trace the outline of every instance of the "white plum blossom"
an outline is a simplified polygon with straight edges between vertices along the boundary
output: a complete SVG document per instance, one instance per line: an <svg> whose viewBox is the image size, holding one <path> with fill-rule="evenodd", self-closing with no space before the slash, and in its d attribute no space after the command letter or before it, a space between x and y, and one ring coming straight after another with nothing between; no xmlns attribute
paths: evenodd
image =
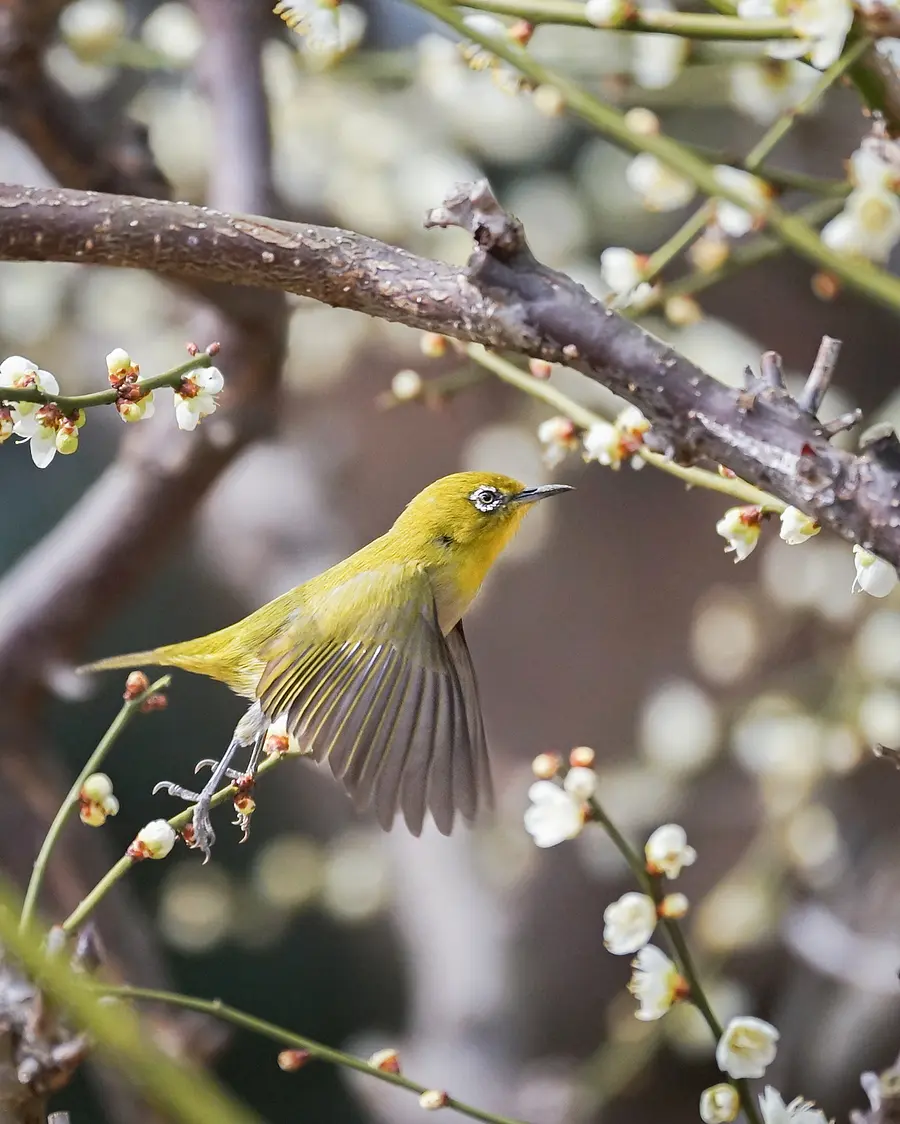
<svg viewBox="0 0 900 1124"><path fill-rule="evenodd" d="M12 436L14 431L14 422L11 408L0 400L0 445Z"/></svg>
<svg viewBox="0 0 900 1124"><path fill-rule="evenodd" d="M780 538L790 545L798 545L806 541L820 532L821 528L818 522L798 509L789 506L780 514Z"/></svg>
<svg viewBox="0 0 900 1124"><path fill-rule="evenodd" d="M543 458L545 463L549 468L553 468L564 460L568 452L572 451L578 447L578 441L577 430L571 420L562 416L555 416L545 420L539 425L537 431L537 437L543 449Z"/></svg>
<svg viewBox="0 0 900 1124"><path fill-rule="evenodd" d="M866 550L857 544L853 546L853 551L856 574L852 587L853 592L864 592L878 598L886 597L892 592L898 581L897 571L891 564Z"/></svg>
<svg viewBox="0 0 900 1124"><path fill-rule="evenodd" d="M758 506L740 506L728 509L725 514L716 524L716 532L727 541L725 553L734 552L736 563L746 559L756 547L760 536L762 511Z"/></svg>
<svg viewBox="0 0 900 1124"><path fill-rule="evenodd" d="M628 892L605 908L603 916L604 922L603 943L608 950L615 955L625 955L635 953L649 942L657 923L658 918L656 905L649 895L636 892Z"/></svg>
<svg viewBox="0 0 900 1124"><path fill-rule="evenodd" d="M767 1067L774 1061L777 1051L777 1045L780 1035L776 1028L765 1020L750 1016L741 1016L730 1019L716 1047L716 1062L720 1069L734 1079L763 1077Z"/></svg>
<svg viewBox="0 0 900 1124"><path fill-rule="evenodd" d="M699 1113L704 1124L728 1124L735 1119L740 1108L740 1099L736 1089L728 1083L719 1083L704 1090L701 1095Z"/></svg>
<svg viewBox="0 0 900 1124"><path fill-rule="evenodd" d="M822 242L835 251L865 258L877 262L885 262L893 247L900 238L900 200L886 183L870 180L861 183L850 193L841 212L826 224L821 233Z"/></svg>
<svg viewBox="0 0 900 1124"><path fill-rule="evenodd" d="M640 1021L651 1021L661 1018L670 1008L684 988L684 982L675 965L662 951L652 945L647 945L638 951L632 963L633 972L627 988L639 1002L639 1009L634 1013Z"/></svg>
<svg viewBox="0 0 900 1124"><path fill-rule="evenodd" d="M420 374L412 369L404 369L397 372L391 380L391 391L395 399L399 401L412 401L421 395L423 387L423 381Z"/></svg>
<svg viewBox="0 0 900 1124"><path fill-rule="evenodd" d="M179 390L175 392L176 420L179 428L189 431L194 430L201 419L212 414L217 407L216 396L224 388L224 379L220 371L214 366L196 370L182 380Z"/></svg>
<svg viewBox="0 0 900 1124"><path fill-rule="evenodd" d="M718 165L713 168L713 173L718 183L724 188L746 201L750 208L758 210L765 207L769 199L769 193L766 183L750 173L727 165ZM757 220L753 213L727 200L720 199L715 202L716 223L723 232L733 238L738 238L752 231Z"/></svg>
<svg viewBox="0 0 900 1124"><path fill-rule="evenodd" d="M166 820L158 819L148 823L143 827L127 850L127 854L134 859L163 859L171 852L177 837L176 832Z"/></svg>
<svg viewBox="0 0 900 1124"><path fill-rule="evenodd" d="M648 871L663 874L670 880L678 877L683 867L693 865L697 856L695 849L688 845L684 828L677 824L665 824L655 830L648 839L645 848L645 855Z"/></svg>
<svg viewBox="0 0 900 1124"><path fill-rule="evenodd" d="M793 109L817 81L817 76L812 69L796 62L770 59L759 61L741 61L734 64L729 72L731 101L736 108L761 126L768 126L784 113Z"/></svg>
<svg viewBox="0 0 900 1124"><path fill-rule="evenodd" d="M569 769L564 779L563 785L566 792L575 798L583 802L589 800L595 793L597 782L597 775L592 769L581 766L576 766Z"/></svg>
<svg viewBox="0 0 900 1124"><path fill-rule="evenodd" d="M13 355L0 362L0 387L5 386L23 389L33 388L49 395L58 395L60 391L58 381L52 373L38 368L31 360L19 355ZM27 402L8 403L13 424L13 430L16 435L25 440L32 439L40 425L35 415L40 407L39 404Z"/></svg>
<svg viewBox="0 0 900 1124"><path fill-rule="evenodd" d="M601 253L601 278L609 287L616 298L616 307L622 308L642 304L652 296L653 286L642 279L643 268L646 263L646 257L635 253L626 247L609 247Z"/></svg>
<svg viewBox="0 0 900 1124"><path fill-rule="evenodd" d="M583 452L583 457L586 462L595 461L602 465L618 469L621 463L620 444L620 433L614 424L604 421L598 421L589 427L582 438Z"/></svg>
<svg viewBox="0 0 900 1124"><path fill-rule="evenodd" d="M530 786L528 796L531 803L525 813L524 820L525 829L531 835L537 847L548 848L575 837L581 832L584 822L585 805L583 801L570 792L548 780L540 780Z"/></svg>
<svg viewBox="0 0 900 1124"><path fill-rule="evenodd" d="M767 1086L759 1098L759 1104L764 1124L829 1124L823 1111L815 1107L813 1103L799 1097L786 1104L778 1091L771 1086Z"/></svg>
<svg viewBox="0 0 900 1124"><path fill-rule="evenodd" d="M798 39L770 41L765 51L770 57L780 59L798 59L808 54L811 65L821 70L831 66L840 55L853 19L853 7L849 0L738 0L738 14L743 18L787 18Z"/></svg>
<svg viewBox="0 0 900 1124"><path fill-rule="evenodd" d="M96 827L101 826L109 816L115 816L119 810L119 802L113 793L113 787L110 778L105 773L93 773L86 778L79 792L80 810L80 820L88 826Z"/></svg>
<svg viewBox="0 0 900 1124"><path fill-rule="evenodd" d="M693 199L696 189L691 182L667 166L656 156L645 151L635 156L626 169L626 183L640 197L645 209L656 212L665 212L679 209L687 204Z"/></svg>

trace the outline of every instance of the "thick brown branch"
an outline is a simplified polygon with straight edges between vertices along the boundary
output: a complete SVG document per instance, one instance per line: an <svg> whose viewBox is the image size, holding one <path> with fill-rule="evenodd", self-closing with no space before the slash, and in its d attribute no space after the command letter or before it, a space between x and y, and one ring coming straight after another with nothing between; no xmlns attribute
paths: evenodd
<svg viewBox="0 0 900 1124"><path fill-rule="evenodd" d="M764 379L741 393L721 384L648 333L609 310L568 277L539 263L530 253L519 225L504 215L483 185L468 185L431 216L432 225L455 223L471 231L478 246L466 269L419 257L364 236L341 230L224 213L185 204L8 186L0 188L0 259L74 261L150 269L163 274L285 290L333 305L518 353L563 362L596 379L643 410L653 424L657 444L680 462L715 461L811 514L843 536L900 565L900 469L881 443L871 445L858 457L829 446L827 429L778 385Z"/></svg>

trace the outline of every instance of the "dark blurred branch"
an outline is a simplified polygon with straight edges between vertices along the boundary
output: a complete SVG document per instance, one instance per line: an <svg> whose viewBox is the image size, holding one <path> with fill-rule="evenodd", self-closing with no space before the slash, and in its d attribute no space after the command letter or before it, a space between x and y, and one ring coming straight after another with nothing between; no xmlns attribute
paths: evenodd
<svg viewBox="0 0 900 1124"><path fill-rule="evenodd" d="M781 387L763 381L740 393L718 382L653 336L608 309L568 277L539 263L530 253L520 225L504 213L484 185L469 185L430 216L431 225L461 225L471 232L478 246L465 269L422 258L361 235L340 230L225 213L183 204L11 186L0 187L0 259L76 261L151 269L165 275L245 284L293 292L342 308L575 367L639 407L652 423L659 449L680 463L716 462L813 516L844 537L900 565L900 445L890 437L870 443L858 457L830 446L828 429Z"/></svg>

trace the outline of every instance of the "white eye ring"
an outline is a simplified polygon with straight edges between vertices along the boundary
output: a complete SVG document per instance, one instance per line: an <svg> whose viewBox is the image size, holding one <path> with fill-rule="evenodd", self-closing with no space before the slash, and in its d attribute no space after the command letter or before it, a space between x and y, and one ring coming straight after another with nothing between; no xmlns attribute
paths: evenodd
<svg viewBox="0 0 900 1124"><path fill-rule="evenodd" d="M498 507L502 500L502 494L492 487L488 486L479 486L469 497L474 506L480 511L487 512L491 511Z"/></svg>

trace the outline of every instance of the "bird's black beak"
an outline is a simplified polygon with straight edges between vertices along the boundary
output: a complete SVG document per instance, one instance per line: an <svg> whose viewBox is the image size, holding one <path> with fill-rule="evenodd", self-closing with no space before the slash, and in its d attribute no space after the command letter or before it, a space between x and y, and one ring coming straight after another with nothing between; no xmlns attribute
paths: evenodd
<svg viewBox="0 0 900 1124"><path fill-rule="evenodd" d="M549 484L537 487L526 489L509 497L509 502L513 504L531 504L541 500L573 490L571 486L560 484Z"/></svg>

